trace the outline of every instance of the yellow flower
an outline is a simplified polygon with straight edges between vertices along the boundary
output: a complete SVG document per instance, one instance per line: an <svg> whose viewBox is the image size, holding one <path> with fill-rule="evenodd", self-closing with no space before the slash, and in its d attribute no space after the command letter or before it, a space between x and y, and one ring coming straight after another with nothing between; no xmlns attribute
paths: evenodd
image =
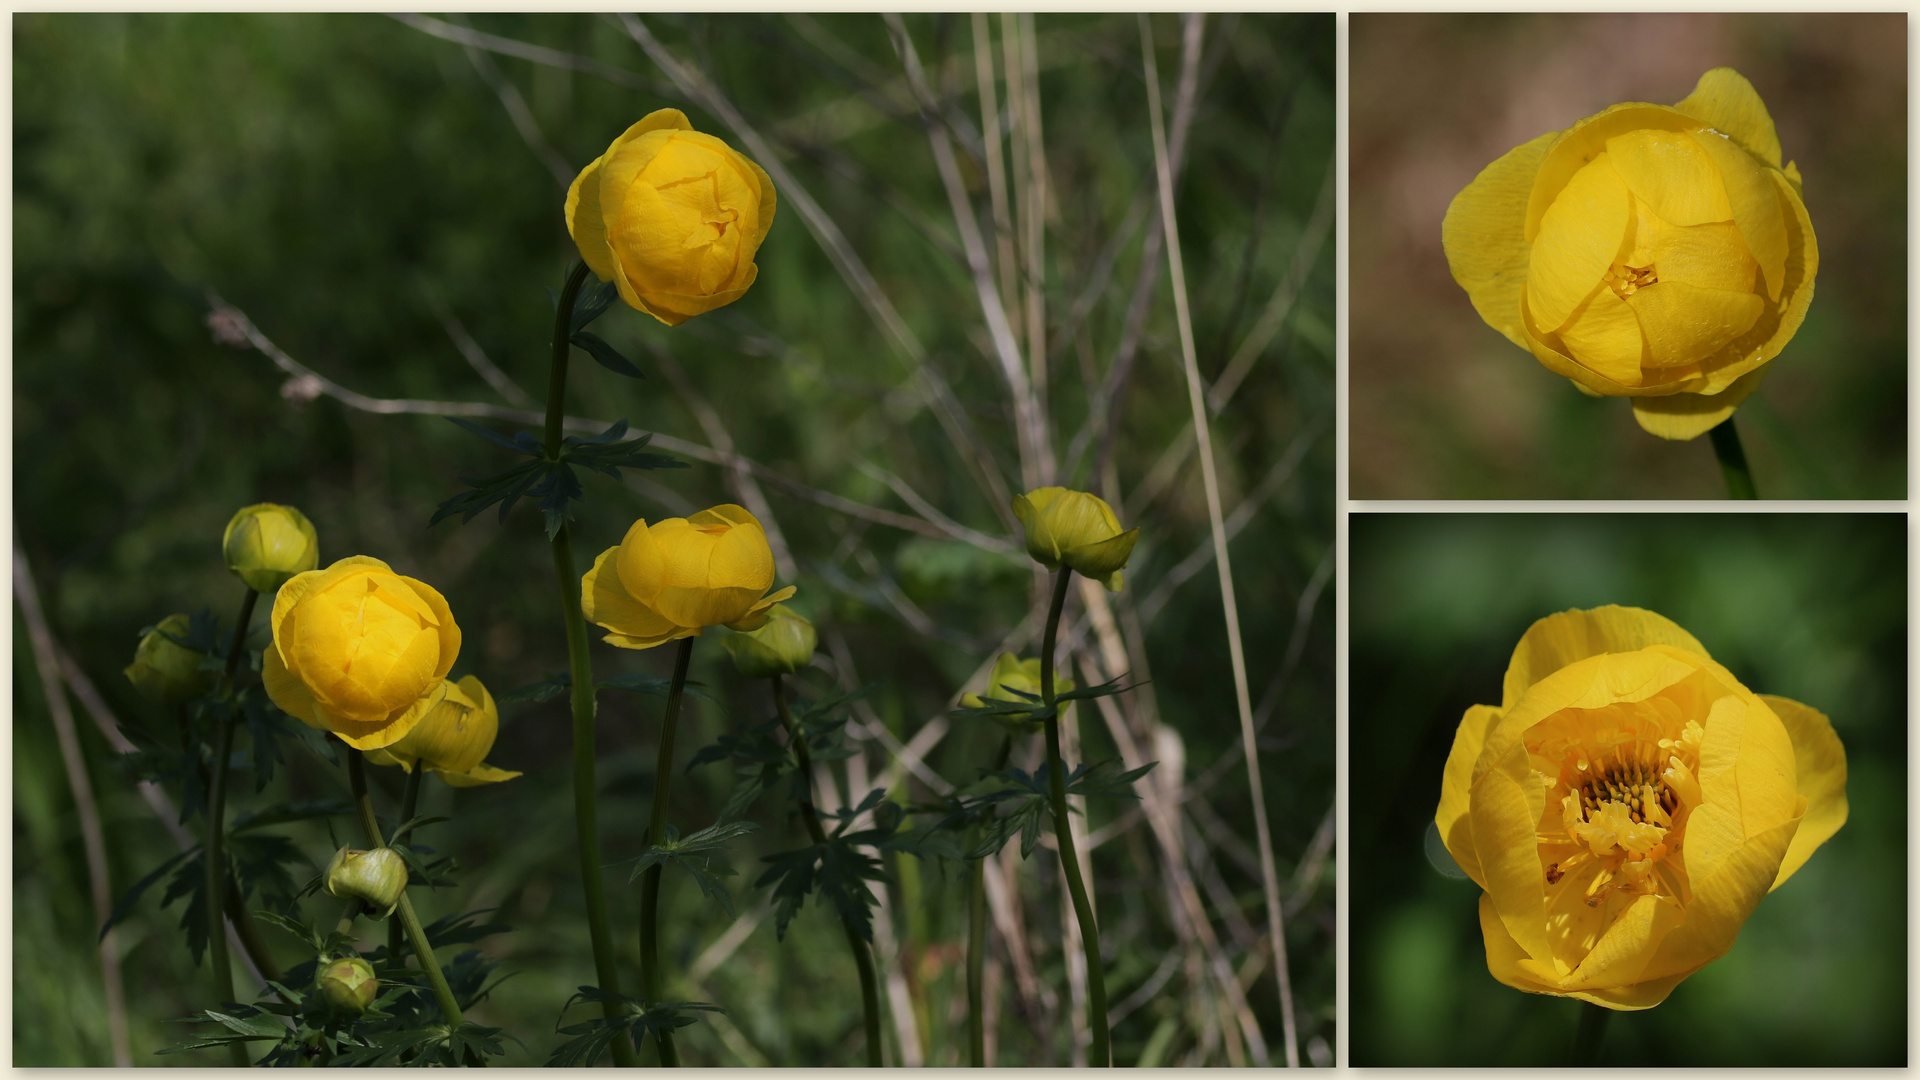
<svg viewBox="0 0 1920 1080"><path fill-rule="evenodd" d="M1450 854L1483 891L1479 911L1489 968L1498 981L1528 992L1573 997L1622 1011L1655 1007L1686 977L1728 951L1743 923L1766 894L1786 881L1847 819L1845 750L1824 714L1784 698L1753 695L1679 625L1645 610L1611 606L1553 615L1534 623L1517 646L1506 674L1502 705L1468 709L1454 738L1435 822Z"/></svg>
<svg viewBox="0 0 1920 1080"><path fill-rule="evenodd" d="M569 189L565 209L568 228L585 262L602 280L615 282L624 301L670 326L737 300L752 286L758 271L753 259L775 216L776 198L772 181L762 169L714 136L696 132L678 109L660 109L633 125L581 172Z"/></svg>
<svg viewBox="0 0 1920 1080"><path fill-rule="evenodd" d="M461 633L443 597L424 582L394 574L384 562L355 555L324 569L299 574L279 589L270 619L274 642L264 655L262 677L273 703L310 726L331 731L362 751L388 747L407 735L438 702L444 691L444 679L459 653Z"/></svg>
<svg viewBox="0 0 1920 1080"><path fill-rule="evenodd" d="M317 534L311 523L297 508L269 503L260 503L240 509L231 519L223 535L223 547L227 566L251 588L263 594L271 594L294 575L315 569L318 564Z"/></svg>
<svg viewBox="0 0 1920 1080"><path fill-rule="evenodd" d="M767 610L768 620L758 629L730 634L721 640L740 673L746 678L763 678L793 673L808 665L817 647L817 633L810 621L782 604L775 604Z"/></svg>
<svg viewBox="0 0 1920 1080"><path fill-rule="evenodd" d="M383 749L366 752L366 761L379 765L397 765L410 773L417 763L438 775L452 787L468 787L509 780L523 774L496 768L483 762L498 734L498 710L493 698L477 677L469 675L456 682L444 681L444 696L405 737Z"/></svg>
<svg viewBox="0 0 1920 1080"><path fill-rule="evenodd" d="M1646 431L1667 439L1691 439L1724 421L1759 386L1766 366L1798 331L1812 297L1819 252L1794 163L1781 167L1781 147L1771 118L1749 81L1730 68L1716 68L1702 76L1693 93L1675 106L1624 103L1521 145L1492 164L1453 200L1442 226L1443 242L1453 274L1485 321L1590 395L1631 397L1636 418Z"/></svg>
<svg viewBox="0 0 1920 1080"><path fill-rule="evenodd" d="M336 1009L355 1014L363 1013L378 994L379 984L371 966L362 958L354 956L334 960L322 966L316 979L326 998Z"/></svg>
<svg viewBox="0 0 1920 1080"><path fill-rule="evenodd" d="M774 577L772 553L758 519L738 505L725 504L682 518L669 518L650 525L643 519L633 524L620 546L603 551L582 581L582 605L586 619L611 631L603 640L622 648L645 649L676 639L697 636L705 626L726 625L735 630L755 630L766 623L771 606L794 595L792 585L768 596Z"/></svg>
<svg viewBox="0 0 1920 1080"><path fill-rule="evenodd" d="M165 635L184 637L190 630L189 616L175 613L160 621L155 628L141 639L133 661L123 672L143 696L167 706L178 705L204 694L212 685L213 673L201 670L200 666L207 654L180 644Z"/></svg>
<svg viewBox="0 0 1920 1080"><path fill-rule="evenodd" d="M1012 509L1024 528L1026 548L1031 556L1052 571L1064 565L1083 575L1102 582L1109 591L1119 591L1122 581L1122 573L1138 538L1139 529L1122 531L1111 506L1095 495L1058 487L1045 487L1012 498Z"/></svg>
<svg viewBox="0 0 1920 1080"><path fill-rule="evenodd" d="M360 899L367 905L370 914L383 919L393 911L409 882L409 870L401 856L389 847L362 850L343 847L337 851L324 872L325 886L329 894L344 899Z"/></svg>
<svg viewBox="0 0 1920 1080"><path fill-rule="evenodd" d="M1001 653L989 677L987 694L983 695L970 693L962 695L961 704L968 708L983 708L987 700L1030 703L1041 694L1041 661L1037 658L1022 660L1010 653ZM1041 730L1045 721L1031 721L1025 713L992 716L994 720L1018 733L1031 733ZM1056 694L1072 690L1076 685L1070 678L1056 678L1055 689Z"/></svg>

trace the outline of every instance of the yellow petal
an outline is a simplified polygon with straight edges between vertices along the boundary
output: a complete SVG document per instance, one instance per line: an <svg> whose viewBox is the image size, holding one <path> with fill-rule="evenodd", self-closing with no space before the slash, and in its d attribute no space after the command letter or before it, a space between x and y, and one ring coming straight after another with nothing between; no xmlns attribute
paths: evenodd
<svg viewBox="0 0 1920 1080"><path fill-rule="evenodd" d="M1682 974L1607 990L1560 990L1560 980L1520 948L1501 922L1489 898L1483 893L1478 909L1490 974L1504 984L1527 992L1575 998L1616 1010L1640 1010L1659 1005L1687 974Z"/></svg>
<svg viewBox="0 0 1920 1080"><path fill-rule="evenodd" d="M1671 367L1699 363L1716 353L1751 328L1763 312L1764 302L1755 292L1738 293L1663 280L1638 290L1624 300L1638 318L1654 367Z"/></svg>
<svg viewBox="0 0 1920 1080"><path fill-rule="evenodd" d="M568 229L583 259L602 281L614 281L614 258L608 245L604 218L600 202L600 170L604 156L588 164L576 177L570 185L564 208L564 214Z"/></svg>
<svg viewBox="0 0 1920 1080"><path fill-rule="evenodd" d="M1642 129L1682 132L1698 129L1699 121L1669 107L1639 103L1621 103L1578 122L1561 133L1549 147L1529 199L1525 237L1535 243L1547 210L1557 199L1572 178L1606 150L1607 141L1615 136Z"/></svg>
<svg viewBox="0 0 1920 1080"><path fill-rule="evenodd" d="M1726 192L1735 226L1765 279L1768 298L1777 302L1780 298L1789 246L1785 211L1767 172L1760 167L1751 156L1729 141L1710 132L1694 133L1693 138L1715 163Z"/></svg>
<svg viewBox="0 0 1920 1080"><path fill-rule="evenodd" d="M757 249L764 240L770 229L777 211L777 198L774 185L769 175L756 163L742 156L736 155L739 161L754 174L758 181L760 202L757 213L757 230L751 237L751 246Z"/></svg>
<svg viewBox="0 0 1920 1080"><path fill-rule="evenodd" d="M1516 743L1471 786L1469 809L1472 835L1486 889L1510 934L1532 958L1550 962L1551 950L1546 933L1543 869L1536 850L1537 825L1544 800L1544 787L1532 777L1526 748Z"/></svg>
<svg viewBox="0 0 1920 1080"><path fill-rule="evenodd" d="M761 528L759 521L751 512L736 504L720 504L687 516L687 523L695 525L750 525L756 528Z"/></svg>
<svg viewBox="0 0 1920 1080"><path fill-rule="evenodd" d="M1736 692L1714 701L1705 725L1696 772L1704 801L1687 819L1686 858L1690 876L1699 877L1716 873L1720 863L1749 838L1798 817L1802 810L1796 785L1794 749L1783 723L1763 704L1749 694ZM1774 880L1774 873L1767 874L1766 886ZM1733 682L1729 672L1722 681Z"/></svg>
<svg viewBox="0 0 1920 1080"><path fill-rule="evenodd" d="M788 586L783 589L765 596L752 605L747 612L737 619L725 624L730 629L745 632L755 631L766 625L773 607L795 595L798 588L794 586Z"/></svg>
<svg viewBox="0 0 1920 1080"><path fill-rule="evenodd" d="M1622 396L1634 393L1636 388L1610 378L1578 362L1560 348L1563 344L1556 334L1551 344L1546 339L1546 333L1534 319L1523 293L1520 313L1522 327L1528 348L1543 365L1553 372L1569 379L1584 392L1593 396Z"/></svg>
<svg viewBox="0 0 1920 1080"><path fill-rule="evenodd" d="M1451 272L1485 322L1522 347L1527 347L1519 319L1519 298L1525 287L1530 251L1525 235L1527 205L1540 164L1558 132L1549 132L1507 153L1486 168L1452 200L1442 223L1442 241Z"/></svg>
<svg viewBox="0 0 1920 1080"><path fill-rule="evenodd" d="M641 518L631 526L617 549L617 559L613 566L626 593L641 603L650 602L663 585L666 571L665 557L654 534L654 528ZM683 519L668 519L656 524L664 527Z"/></svg>
<svg viewBox="0 0 1920 1080"><path fill-rule="evenodd" d="M1636 397L1632 399L1635 419L1644 430L1653 435L1670 440L1692 440L1731 417L1739 405L1759 387L1766 370L1763 366L1748 373L1719 394L1711 396L1689 393L1652 397Z"/></svg>
<svg viewBox="0 0 1920 1080"><path fill-rule="evenodd" d="M501 782L521 776L523 772L503 770L484 763L464 772L455 773L436 769L431 771L451 787L463 788Z"/></svg>
<svg viewBox="0 0 1920 1080"><path fill-rule="evenodd" d="M707 583L713 587L744 588L761 594L772 585L775 570L769 543L765 534L756 522L731 526L712 546L707 567Z"/></svg>
<svg viewBox="0 0 1920 1080"><path fill-rule="evenodd" d="M1813 295L1813 287L1819 264L1818 245L1811 222L1800 196L1789 184L1786 177L1777 173L1768 173L1777 193L1791 214L1783 215L1789 235L1787 264L1784 271L1783 302L1785 306L1776 329L1759 351L1764 361L1777 355L1800 327Z"/></svg>
<svg viewBox="0 0 1920 1080"><path fill-rule="evenodd" d="M1498 720L1501 710L1488 706L1475 706L1468 709L1457 729L1444 771L1441 798L1434 821L1446 848L1469 878L1484 886L1468 815L1474 767L1483 747L1488 728Z"/></svg>
<svg viewBox="0 0 1920 1080"><path fill-rule="evenodd" d="M1710 872L1695 871L1690 851L1687 861L1691 891L1686 910L1687 922L1685 932L1669 934L1643 974L1649 980L1677 976L1682 977L1727 953L1743 924L1767 893L1798 824L1797 817L1744 840L1718 860ZM1688 826L1688 848L1692 848L1695 825L1691 819Z"/></svg>
<svg viewBox="0 0 1920 1080"><path fill-rule="evenodd" d="M1587 610L1571 610L1550 615L1531 624L1514 650L1504 678L1502 710L1510 710L1533 685L1576 662L1601 654L1634 652L1655 645L1670 645L1707 658L1707 650L1689 633L1670 620L1654 612L1636 608L1610 605Z"/></svg>
<svg viewBox="0 0 1920 1080"><path fill-rule="evenodd" d="M1695 118L1728 137L1762 162L1774 168L1780 168L1781 150L1774 124L1763 102L1749 81L1732 68L1720 67L1704 73L1692 93L1675 106L1677 110Z"/></svg>
<svg viewBox="0 0 1920 1080"><path fill-rule="evenodd" d="M1639 982L1664 939L1687 919L1678 904L1650 895L1643 895L1634 899L1625 910L1617 915L1579 965L1562 980L1562 988L1569 990L1609 991L1631 986Z"/></svg>
<svg viewBox="0 0 1920 1080"><path fill-rule="evenodd" d="M1643 129L1615 135L1607 140L1607 155L1618 175L1633 194L1645 202L1655 214L1674 225L1683 226L1731 220L1734 215L1714 161L1689 133L1653 129Z"/></svg>
<svg viewBox="0 0 1920 1080"><path fill-rule="evenodd" d="M384 748L404 738L439 702L445 684L443 683L410 705L397 710L381 721L364 723L322 713L328 728L350 745L362 751Z"/></svg>
<svg viewBox="0 0 1920 1080"><path fill-rule="evenodd" d="M1805 814L1786 852L1770 891L1782 885L1810 856L1846 822L1849 810L1845 790L1847 768L1845 751L1828 718L1817 710L1785 698L1763 695L1761 699L1783 723L1793 743L1797 792L1808 801Z"/></svg>
<svg viewBox="0 0 1920 1080"><path fill-rule="evenodd" d="M1601 287L1578 309L1559 335L1574 360L1613 381L1625 385L1638 385L1642 378L1642 367L1650 358L1640 322L1632 308L1608 287Z"/></svg>
<svg viewBox="0 0 1920 1080"><path fill-rule="evenodd" d="M1745 294L1753 292L1758 268L1741 233L1732 223L1720 222L1687 227L1674 226L1654 218L1645 218L1650 230L1648 257L1657 274L1658 284L1681 283L1691 286Z"/></svg>
<svg viewBox="0 0 1920 1080"><path fill-rule="evenodd" d="M262 662L262 679L270 700L283 711L313 728L327 730L326 726L319 718L313 696L304 683L288 669L278 649L264 650Z"/></svg>
<svg viewBox="0 0 1920 1080"><path fill-rule="evenodd" d="M1526 300L1534 318L1547 331L1560 329L1578 306L1602 286L1602 278L1619 255L1627 238L1632 204L1626 187L1603 152L1575 174L1543 215L1529 261Z"/></svg>
<svg viewBox="0 0 1920 1080"><path fill-rule="evenodd" d="M423 604L432 612L433 618L429 624L435 627L439 640L439 660L434 670L434 679L444 679L457 659L462 643L462 634L443 595L430 585L416 579L402 576L400 580L408 585Z"/></svg>
<svg viewBox="0 0 1920 1080"><path fill-rule="evenodd" d="M607 549L597 557L593 566L583 577L581 585L583 614L586 620L614 632L606 640L621 647L642 648L651 646L631 643L644 640L657 645L674 637L684 628L676 625L633 597L626 589L615 565L625 547ZM614 636L628 640L614 641Z"/></svg>
<svg viewBox="0 0 1920 1080"><path fill-rule="evenodd" d="M387 564L367 556L350 556L336 562L325 569L304 572L288 580L276 594L269 618L276 649L282 652L282 660L288 660L282 640L281 625L292 611L305 597L346 577L370 569L391 572Z"/></svg>

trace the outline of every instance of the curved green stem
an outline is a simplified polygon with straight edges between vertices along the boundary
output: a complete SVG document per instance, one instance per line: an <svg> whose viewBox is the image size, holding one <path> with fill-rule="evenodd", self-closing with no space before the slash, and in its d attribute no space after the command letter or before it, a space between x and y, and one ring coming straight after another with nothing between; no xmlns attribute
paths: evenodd
<svg viewBox="0 0 1920 1080"><path fill-rule="evenodd" d="M1587 1002L1581 1002L1579 1024L1571 1050L1569 1064L1578 1067L1595 1066L1599 1064L1599 1054L1604 1038L1607 1023L1612 1014L1612 1010Z"/></svg>
<svg viewBox="0 0 1920 1080"><path fill-rule="evenodd" d="M447 1023L454 1028L460 1027L464 1021L460 1009L408 897L403 890L394 913L401 919L414 952L426 974L434 996ZM371 848L385 847L385 842L376 818L366 782L362 752L348 744L346 748L350 787L356 807Z"/></svg>
<svg viewBox="0 0 1920 1080"><path fill-rule="evenodd" d="M852 921L843 918L842 923L861 983L868 1067L882 1067L882 1044L877 979L870 948ZM781 675L776 674L771 677L773 693L781 723L789 735L799 772L804 781L799 806L802 819L813 842L823 846L828 840L811 795L812 763L806 741L798 729L785 696Z"/></svg>
<svg viewBox="0 0 1920 1080"><path fill-rule="evenodd" d="M403 825L415 817L419 792L425 771L425 763L416 761L406 780L403 793L402 808L398 821ZM403 926L397 921L390 921L388 940L388 963L398 967L404 942Z"/></svg>
<svg viewBox="0 0 1920 1080"><path fill-rule="evenodd" d="M1709 433L1711 442L1728 488L1729 498L1750 500L1759 498L1735 423L1735 417L1729 416L1726 420L1712 428Z"/></svg>
<svg viewBox="0 0 1920 1080"><path fill-rule="evenodd" d="M598 833L595 728L596 706L589 651L588 633L581 606L580 580L575 571L568 526L564 522L551 539L552 557L568 647L573 748L573 777L577 843L598 987L609 994L621 993L605 891ZM570 347L570 318L576 300L590 270L583 262L573 268L562 290L555 318L545 426L545 447L549 456L558 456L564 436L564 397ZM638 1064L632 1041L623 1033L609 1047L616 1067L633 1067ZM625 1011L617 1000L603 1002L603 1015L614 1020Z"/></svg>
<svg viewBox="0 0 1920 1080"><path fill-rule="evenodd" d="M1111 1065L1105 986L1098 930L1081 874L1071 830L1066 797L1065 771L1060 742L1058 714L1048 717L1045 724L1049 769L1049 795L1061 863L1084 946L1088 985L1088 1017L1091 1041L1088 1063L1098 1068ZM1054 659L1058 627L1072 570L1064 565L1057 573L1042 644L1041 663L1042 699L1047 706L1055 705Z"/></svg>
<svg viewBox="0 0 1920 1080"><path fill-rule="evenodd" d="M671 786L675 738L694 637L681 638L665 708L657 756L652 806L647 838L650 847L664 843ZM658 902L663 867L657 864L644 871L642 879L640 940L643 992L648 1004L659 1003L664 981L658 957ZM676 1067L681 1063L671 1033L660 1031L655 1037L663 1066Z"/></svg>
<svg viewBox="0 0 1920 1080"><path fill-rule="evenodd" d="M221 717L214 741L207 809L207 836L203 849L205 901L208 924L207 954L217 1006L235 1000L231 968L226 937L225 904L227 869L224 842L226 788L233 741L234 723L231 717ZM248 586L240 610L226 660L221 697L233 702L233 680L259 593ZM243 1044L231 1044L231 1057L237 1066L250 1064Z"/></svg>

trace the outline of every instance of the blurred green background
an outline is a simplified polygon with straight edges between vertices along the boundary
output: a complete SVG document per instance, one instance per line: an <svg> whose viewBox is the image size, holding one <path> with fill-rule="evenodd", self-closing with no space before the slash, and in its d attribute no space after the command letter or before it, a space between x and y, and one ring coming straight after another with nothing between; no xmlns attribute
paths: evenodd
<svg viewBox="0 0 1920 1080"><path fill-rule="evenodd" d="M1801 330L1769 367L1764 386L1736 414L1759 492L1766 498L1904 498L1907 490L1908 32L1905 14L1364 14L1351 18L1350 205L1351 493L1354 498L1720 498L1726 493L1707 438L1671 443L1642 432L1624 400L1589 398L1482 322L1448 271L1439 228L1450 200L1484 168L1514 147L1622 101L1677 103L1713 66L1731 66L1752 81L1776 123L1785 156L1798 162L1821 256L1814 300Z"/></svg>
<svg viewBox="0 0 1920 1080"><path fill-rule="evenodd" d="M1599 1060L1575 1064L1617 1066L1899 1066L1907 1062L1907 524L1904 514L1522 515L1355 514L1351 519L1351 1051L1353 1065L1551 1066L1566 1063L1582 1002L1511 990L1489 975L1476 912L1479 889L1453 866L1431 831L1445 761L1459 720L1470 705L1498 703L1508 657L1530 623L1556 611L1618 603L1657 611L1690 631L1751 690L1801 701L1828 714L1847 751L1849 821L1789 882L1762 902L1729 953L1683 982L1661 1006L1611 1017Z"/></svg>
<svg viewBox="0 0 1920 1080"><path fill-rule="evenodd" d="M505 456L438 417L357 412L209 335L207 290L219 293L297 361L366 396L511 404L545 386L550 300L574 254L560 215L566 182L635 119L665 105L740 146L720 120L681 93L610 16L448 15L417 27L382 16L23 16L13 19L15 528L57 637L123 720L164 724L120 676L142 625L207 605L229 620L241 593L219 562L220 530L237 507L265 499L299 506L317 523L324 561L370 553L442 590L466 633L459 666L500 693L565 666L548 553L534 510L427 528L433 507ZM991 17L907 16L977 215L990 224L975 44L992 59L1004 159L1016 177L1028 145L1045 147L1044 296L1050 435L1067 483L1108 494L1143 535L1114 611L1152 687L1125 700L1130 724L1167 726L1162 774L1187 779L1183 841L1207 917L1276 1056L1281 1030L1245 774L1198 467L1179 442L1190 418L1165 257L1141 255L1159 217L1136 16ZM1225 16L1203 21L1177 206L1202 375L1214 381L1243 348L1255 362L1213 425L1262 744L1303 1061L1329 1063L1333 1037L1332 884L1332 300L1333 21L1329 15ZM840 677L884 682L866 720L910 740L1032 611L1037 581L1024 558L823 508L809 489L913 518L880 469L968 528L1002 539L1009 529L927 402L927 394L783 191L755 287L741 302L672 330L622 306L594 326L649 374L636 384L574 358L567 412L708 445L725 438L773 475L763 489L796 567L797 606L822 626L823 669L808 674L816 695ZM913 96L880 16L647 16L649 32L728 95L845 237L946 384L993 472L1020 490L1010 406ZM574 848L565 703L507 706L492 762L527 776L494 788L456 792L428 783L423 810L456 816L424 838L461 858L461 886L422 898L426 918L489 905L516 930L481 943L513 975L473 1017L517 1035L508 1064L544 1061L563 1000L592 976ZM68 789L21 620L15 622L13 1062L20 1065L106 1065L110 1058L92 907ZM860 1055L858 990L837 924L809 905L782 944L763 920L689 997L733 1010L680 1040L693 1064L846 1065ZM1136 816L1094 855L1113 1002L1145 993L1113 1031L1118 1062L1220 1063L1242 1052L1213 992L1162 961L1196 947L1155 841ZM889 1061L903 1061L902 1030L929 1065L961 1062L964 876L903 857L889 894L906 1019L887 1017ZM1020 865L1022 907L1043 995L1029 1001L1005 978L996 1036L999 1064L1066 1064L1072 1027L1051 856ZM220 1055L152 1056L184 1034L163 1022L204 1007L205 984L154 894L121 931L134 1062L206 1066ZM658 701L608 693L600 707L601 818L608 861L637 856L650 795ZM741 498L727 470L701 464L618 483L592 476L574 544L581 569L641 515L655 519ZM115 895L175 850L83 711L76 722L105 825ZM764 719L769 703L703 641L693 671L718 696L681 723L682 760L718 735ZM672 876L665 897L672 969L681 973L730 923ZM733 884L748 912L760 855L800 844L799 825L763 801ZM1137 348L1105 470L1088 400L1131 338ZM960 727L932 747L930 769L963 783L991 758L998 731ZM300 757L258 797L243 775L235 809L339 790L320 761ZM677 821L709 823L733 782L724 765L676 781ZM1036 80L1042 127L1010 137L1008 41ZM1178 99L1184 23L1162 16L1150 24L1167 113ZM595 644L596 673L667 672L669 649L630 654ZM636 897L609 872L619 949L633 978ZM1117 756L1105 726L1087 709L1084 758ZM288 831L322 864L332 842L317 828ZM464 338L506 376L492 386L463 354ZM890 759L876 736L860 762L876 778ZM1095 830L1129 813L1118 803L1090 809ZM1024 271L998 266L1024 313ZM374 769L381 798L392 799L399 774Z"/></svg>

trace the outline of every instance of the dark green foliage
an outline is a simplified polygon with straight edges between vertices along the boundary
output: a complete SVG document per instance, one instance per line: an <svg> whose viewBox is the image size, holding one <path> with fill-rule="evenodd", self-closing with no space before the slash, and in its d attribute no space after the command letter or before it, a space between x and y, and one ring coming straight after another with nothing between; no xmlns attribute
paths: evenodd
<svg viewBox="0 0 1920 1080"><path fill-rule="evenodd" d="M535 459L483 478L462 477L472 488L442 502L428 524L459 513L466 524L488 507L499 504L501 522L521 497L535 498L542 511L549 540L556 535L563 524L573 518L572 503L586 498L574 465L618 479L622 468L641 469L685 468L687 463L645 450L652 437L649 433L626 441L627 421L619 420L594 437L564 436L558 456L549 456L543 443L524 430L509 438L477 424L453 416L454 423L506 449Z"/></svg>
<svg viewBox="0 0 1920 1080"><path fill-rule="evenodd" d="M695 1023L699 1017L687 1014L700 1011L724 1013L724 1008L701 1002L648 1003L631 996L605 993L592 986L582 986L568 1002L566 1009L577 1003L619 1002L632 1010L616 1018L601 1018L557 1029L560 1034L575 1036L555 1048L545 1064L550 1067L593 1066L621 1033L630 1033L637 1050L645 1036L668 1033Z"/></svg>

